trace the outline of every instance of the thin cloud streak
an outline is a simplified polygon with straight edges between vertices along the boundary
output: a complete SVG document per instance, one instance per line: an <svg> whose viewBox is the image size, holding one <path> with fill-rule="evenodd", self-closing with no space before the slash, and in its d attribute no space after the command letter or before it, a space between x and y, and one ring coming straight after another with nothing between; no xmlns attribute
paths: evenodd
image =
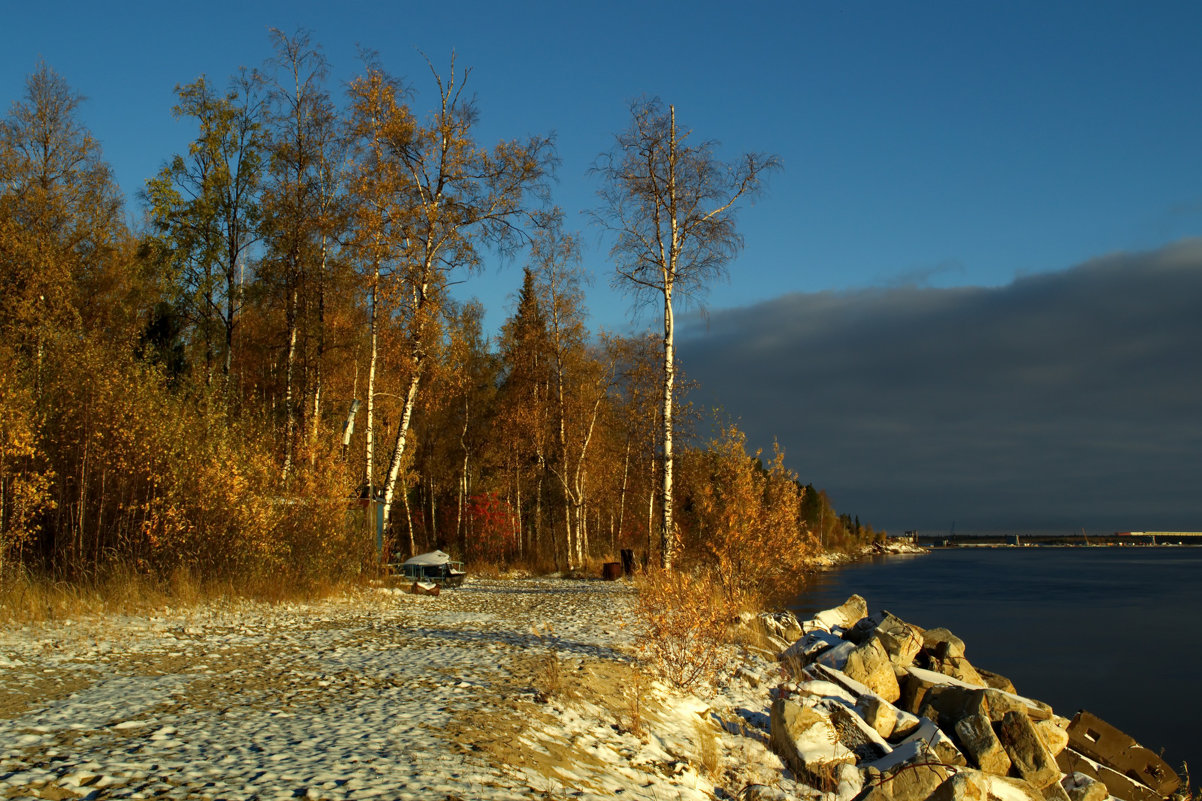
<svg viewBox="0 0 1202 801"><path fill-rule="evenodd" d="M1202 248L1202 240L1188 240L1152 252L1109 255L1058 273L1024 276L1001 288L930 289L915 286L846 293L791 294L750 307L712 311L706 326L685 329L679 355L689 376L699 381L698 397L740 420L751 441L767 447L777 438L801 478L829 490L837 507L887 529L960 529L1202 529Z"/></svg>

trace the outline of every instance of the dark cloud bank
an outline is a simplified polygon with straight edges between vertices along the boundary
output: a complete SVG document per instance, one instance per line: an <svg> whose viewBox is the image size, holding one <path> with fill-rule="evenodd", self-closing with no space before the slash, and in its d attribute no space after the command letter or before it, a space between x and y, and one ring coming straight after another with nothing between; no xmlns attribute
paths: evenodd
<svg viewBox="0 0 1202 801"><path fill-rule="evenodd" d="M1003 288L902 288L842 294L793 294L751 307L712 312L707 324L686 330L678 351L688 377L699 381L698 397L737 418L753 443L768 448L776 437L801 479L828 489L837 508L895 533L907 529L973 529L1202 530L1202 240L1191 240L1154 252L1103 257L1063 272L1024 277Z"/></svg>

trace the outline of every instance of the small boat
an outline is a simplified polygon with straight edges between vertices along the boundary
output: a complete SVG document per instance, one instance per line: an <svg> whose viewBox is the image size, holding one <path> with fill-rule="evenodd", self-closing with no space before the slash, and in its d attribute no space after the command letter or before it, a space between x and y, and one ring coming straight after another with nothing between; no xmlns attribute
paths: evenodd
<svg viewBox="0 0 1202 801"><path fill-rule="evenodd" d="M459 587L467 576L461 561L454 560L447 554L439 550L430 552L414 556L406 560L399 566L401 574L416 583L429 583L438 586Z"/></svg>

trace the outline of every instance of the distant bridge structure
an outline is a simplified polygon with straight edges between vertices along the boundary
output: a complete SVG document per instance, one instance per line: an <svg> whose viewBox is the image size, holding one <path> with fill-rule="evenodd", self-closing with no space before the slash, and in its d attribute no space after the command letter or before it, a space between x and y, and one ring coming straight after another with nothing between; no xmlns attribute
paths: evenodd
<svg viewBox="0 0 1202 801"><path fill-rule="evenodd" d="M1163 545L1189 545L1202 546L1202 531L1130 531L1101 534L1041 532L1011 532L1001 531L979 532L925 532L913 531L907 533L908 537L920 545L940 547L1009 546L1071 546L1104 545L1108 546Z"/></svg>

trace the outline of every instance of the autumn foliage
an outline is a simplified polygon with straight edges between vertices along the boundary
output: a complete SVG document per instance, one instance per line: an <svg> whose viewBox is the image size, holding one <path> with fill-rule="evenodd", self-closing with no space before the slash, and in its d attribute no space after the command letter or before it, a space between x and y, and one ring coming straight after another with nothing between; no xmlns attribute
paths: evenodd
<svg viewBox="0 0 1202 801"><path fill-rule="evenodd" d="M731 424L706 448L689 451L683 460L682 476L684 548L688 565L708 575L733 603L750 607L766 601L786 600L799 589L807 560L818 552L817 542L806 529L800 513L804 493L793 473L784 466L784 452L778 448L766 465L760 452L748 454L744 434Z"/></svg>
<svg viewBox="0 0 1202 801"><path fill-rule="evenodd" d="M0 125L0 590L34 574L80 584L126 574L150 581L174 576L249 592L311 587L379 573L381 560L440 547L469 562L581 571L633 549L643 565L667 562L664 543L678 544L678 578L649 577L650 606L665 605L652 624L668 632L686 621L666 606L706 595L700 643L731 609L795 589L801 562L819 546L860 536L860 524L834 515L824 494L800 486L777 452L765 463L732 427L707 446L693 446L684 375L665 398L661 376L679 370L652 334L625 336L588 330L579 239L549 202L547 178L556 159L549 136L482 141L467 70L431 71L433 109L413 108L400 83L369 65L344 94L333 89L321 51L304 36L273 33L274 56L260 70L178 86L174 114L195 138L137 192L142 221L138 227L80 114L82 99L47 65L38 66ZM507 322L488 332L483 302L456 300L451 290L498 250L520 264ZM664 421L674 421L676 486L664 504L672 449ZM370 518L385 509L381 552Z"/></svg>

